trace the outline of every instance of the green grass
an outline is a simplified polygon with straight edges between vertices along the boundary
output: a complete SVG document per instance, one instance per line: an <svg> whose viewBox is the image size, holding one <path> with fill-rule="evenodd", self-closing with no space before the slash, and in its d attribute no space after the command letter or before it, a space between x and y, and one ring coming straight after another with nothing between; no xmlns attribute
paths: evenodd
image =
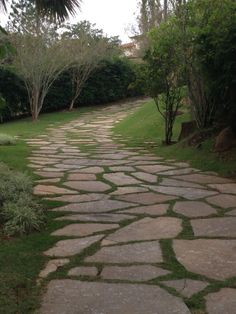
<svg viewBox="0 0 236 314"><path fill-rule="evenodd" d="M123 120L114 127L114 133L122 135L126 139L129 146L137 146L142 145L159 156L162 156L168 159L175 159L179 161L188 161L192 167L195 167L205 171L215 171L222 175L229 176L235 175L236 167L236 151L232 152L226 156L222 157L213 152L213 139L209 139L203 143L201 148L199 149L191 147L183 147L179 144L172 145L167 147L161 144L164 137L164 120L158 112L156 107L153 101L150 101L143 106L134 113ZM182 122L190 120L190 116L187 112L182 115L177 117L173 132L173 140L177 140L180 133L181 125ZM149 144L144 142L154 142L154 144Z"/></svg>

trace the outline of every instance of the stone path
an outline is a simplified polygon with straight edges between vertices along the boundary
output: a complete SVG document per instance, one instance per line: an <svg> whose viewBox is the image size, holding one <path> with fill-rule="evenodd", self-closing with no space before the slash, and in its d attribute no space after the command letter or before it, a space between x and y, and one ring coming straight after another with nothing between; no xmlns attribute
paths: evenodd
<svg viewBox="0 0 236 314"><path fill-rule="evenodd" d="M125 140L111 131L114 124L133 112L141 105L142 100L98 109L82 115L76 120L59 127L52 126L48 129L48 133L26 141L34 148L28 162L39 177L34 190L35 194L42 196L45 200L61 202L61 205L51 210L56 214L55 220L62 226L50 235L55 238L56 244L43 253L48 257L48 262L39 275L41 282L47 285L42 301L41 314L117 314L160 314L187 313L236 314L236 183L221 177L214 173L205 173L191 167L186 163L163 159L150 153L140 145L130 148L125 145Z"/></svg>

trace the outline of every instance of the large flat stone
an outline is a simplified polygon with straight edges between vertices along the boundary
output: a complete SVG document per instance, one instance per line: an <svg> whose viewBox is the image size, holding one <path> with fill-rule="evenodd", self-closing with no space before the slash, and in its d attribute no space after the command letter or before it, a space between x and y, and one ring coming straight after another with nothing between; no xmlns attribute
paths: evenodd
<svg viewBox="0 0 236 314"><path fill-rule="evenodd" d="M96 253L92 256L86 258L85 261L88 262L107 263L105 264L116 263L155 263L159 263L163 262L162 254L160 246L159 241L154 241L150 242L138 243L132 244L128 244L119 246L115 246L105 247L101 249Z"/></svg>
<svg viewBox="0 0 236 314"><path fill-rule="evenodd" d="M49 195L66 194L73 194L76 192L74 191L63 188L57 187L58 186L45 185L41 185L41 184L34 187L34 194L37 195Z"/></svg>
<svg viewBox="0 0 236 314"><path fill-rule="evenodd" d="M71 173L73 174L69 174L68 179L67 177L68 181L92 181L96 180L96 176L95 174L79 173Z"/></svg>
<svg viewBox="0 0 236 314"><path fill-rule="evenodd" d="M104 174L104 178L109 181L118 186L132 185L139 184L142 182L122 172L117 172L115 173Z"/></svg>
<svg viewBox="0 0 236 314"><path fill-rule="evenodd" d="M35 175L36 174L42 177L47 178L60 178L64 176L64 173L60 172L56 172L42 171L35 171Z"/></svg>
<svg viewBox="0 0 236 314"><path fill-rule="evenodd" d="M202 217L211 215L217 213L217 210L211 206L203 202L195 201L186 201L184 202L176 202L173 208L173 211L177 212L175 213L181 214L187 217Z"/></svg>
<svg viewBox="0 0 236 314"><path fill-rule="evenodd" d="M135 186L136 187L131 186L127 186L125 187L119 187L113 192L109 194L112 195L123 195L137 193L148 192L148 189L143 187Z"/></svg>
<svg viewBox="0 0 236 314"><path fill-rule="evenodd" d="M156 165L143 165L137 166L137 168L149 173L158 173L163 171L175 169L175 167L171 166L164 165L160 164Z"/></svg>
<svg viewBox="0 0 236 314"><path fill-rule="evenodd" d="M97 236L88 237L80 239L76 239L64 240L57 242L54 247L44 252L45 255L53 257L55 256L58 257L63 257L72 256L80 253L86 248L87 248L94 243L99 241L100 240L105 236L103 235L95 235Z"/></svg>
<svg viewBox="0 0 236 314"><path fill-rule="evenodd" d="M72 203L79 203L95 201L100 200L104 200L109 198L109 196L105 194L99 193L97 194L93 193L85 194L81 194L77 193L76 195L65 195L57 197L49 197L45 199L53 201L58 201Z"/></svg>
<svg viewBox="0 0 236 314"><path fill-rule="evenodd" d="M123 210L120 212L124 213L139 214L144 214L156 216L162 215L166 214L169 207L169 205L167 204L157 204L155 205L143 206L135 207L127 210Z"/></svg>
<svg viewBox="0 0 236 314"><path fill-rule="evenodd" d="M235 207L236 203L236 196L227 194L221 194L216 196L210 197L206 199L209 203L220 207L226 209L233 207Z"/></svg>
<svg viewBox="0 0 236 314"><path fill-rule="evenodd" d="M68 273L69 276L93 276L93 277L97 276L98 272L97 268L96 267L92 267L78 266L80 267L75 267L71 269Z"/></svg>
<svg viewBox="0 0 236 314"><path fill-rule="evenodd" d="M221 218L200 219L190 221L194 232L194 235L200 237L200 236L207 237L236 237L236 217L223 217L225 218L219 217Z"/></svg>
<svg viewBox="0 0 236 314"><path fill-rule="evenodd" d="M133 219L136 217L134 216L122 214L92 214L84 215L80 214L78 215L69 215L57 218L55 219L58 220L65 220L78 221L93 222L121 222L126 220Z"/></svg>
<svg viewBox="0 0 236 314"><path fill-rule="evenodd" d="M185 168L183 169L172 170L161 172L162 177L163 176L168 176L181 175L193 173L197 172L200 170L193 168Z"/></svg>
<svg viewBox="0 0 236 314"><path fill-rule="evenodd" d="M157 192L169 195L173 195L180 196L186 199L191 200L195 200L200 199L213 195L217 194L217 192L204 189L200 189L183 187L179 187L159 186L149 186L150 189Z"/></svg>
<svg viewBox="0 0 236 314"><path fill-rule="evenodd" d="M214 189L216 189L222 193L236 194L236 183L230 183L226 184L210 184L209 186Z"/></svg>
<svg viewBox="0 0 236 314"><path fill-rule="evenodd" d="M161 239L173 238L177 236L182 230L181 226L182 222L180 219L171 217L161 217L157 218L145 218L131 224L125 227L118 230L112 234L111 234L101 243L105 245L107 244L111 244L123 242L138 241Z"/></svg>
<svg viewBox="0 0 236 314"><path fill-rule="evenodd" d="M106 199L108 200L103 200L88 202L76 204L70 204L65 206L54 208L53 211L66 212L90 213L102 213L109 212L115 210L127 208L131 207L136 206L136 204L120 201Z"/></svg>
<svg viewBox="0 0 236 314"><path fill-rule="evenodd" d="M69 263L71 261L68 259L52 259L54 260L50 260L46 265L44 269L40 272L39 277L42 278L46 278L50 273L55 272L58 268L63 266Z"/></svg>
<svg viewBox="0 0 236 314"><path fill-rule="evenodd" d="M118 228L120 226L116 224L105 224L87 223L77 224L79 223L75 224L71 224L64 227L52 233L52 235L57 236L82 236L80 237L91 235L94 233L104 231L106 231Z"/></svg>
<svg viewBox="0 0 236 314"><path fill-rule="evenodd" d="M80 173L96 174L104 172L104 169L101 167L95 166L93 167L89 167L81 169L80 168Z"/></svg>
<svg viewBox="0 0 236 314"><path fill-rule="evenodd" d="M66 280L54 280L49 283L47 291L43 299L43 303L39 314L63 314L67 313L74 314L131 314L174 314L190 314L190 312L182 300L169 294L169 293L157 286L144 285L103 283L91 282L82 282L68 279Z"/></svg>
<svg viewBox="0 0 236 314"><path fill-rule="evenodd" d="M64 185L74 189L76 190L80 190L90 192L104 192L112 188L111 187L111 186L103 182L97 181L68 181L64 183Z"/></svg>
<svg viewBox="0 0 236 314"><path fill-rule="evenodd" d="M206 305L207 313L210 314L236 314L236 289L228 288L222 288L220 291L213 293L208 294L205 298L206 300Z"/></svg>
<svg viewBox="0 0 236 314"><path fill-rule="evenodd" d="M228 183L232 182L231 180L217 176L203 174L197 173L196 174L192 174L180 176L177 176L174 178L179 179L180 179L184 181L195 182L201 184L206 184L223 183Z"/></svg>
<svg viewBox="0 0 236 314"><path fill-rule="evenodd" d="M151 183L153 183L157 182L157 176L155 175L149 174L151 173L139 172L135 172L133 173L132 174L132 175L141 180L144 181Z"/></svg>
<svg viewBox="0 0 236 314"><path fill-rule="evenodd" d="M181 280L176 280L162 281L166 286L174 288L174 289L182 295L188 298L193 297L191 296L201 291L206 288L209 284L209 283L201 281L189 279L179 279Z"/></svg>
<svg viewBox="0 0 236 314"><path fill-rule="evenodd" d="M230 211L225 214L231 216L236 216L236 209L234 209Z"/></svg>
<svg viewBox="0 0 236 314"><path fill-rule="evenodd" d="M174 240L173 245L174 251L177 259L188 271L206 276L207 277L219 280L225 280L231 277L236 276L236 240L203 239L196 240Z"/></svg>
<svg viewBox="0 0 236 314"><path fill-rule="evenodd" d="M179 180L172 179L166 178L165 178L161 181L160 185L175 187L179 187L196 188L201 189L205 188L204 186L196 183L192 183Z"/></svg>
<svg viewBox="0 0 236 314"><path fill-rule="evenodd" d="M117 196L116 198L124 201L137 203L141 205L149 205L159 203L163 203L168 201L173 200L177 198L176 196L168 196L160 194L152 193L153 192L148 192L146 193L138 193L120 196Z"/></svg>
<svg viewBox="0 0 236 314"><path fill-rule="evenodd" d="M105 266L102 271L101 276L102 278L106 279L110 279L136 281L146 281L162 276L169 274L170 272L161 268L149 265L140 265L138 266L129 266L125 267L115 266Z"/></svg>

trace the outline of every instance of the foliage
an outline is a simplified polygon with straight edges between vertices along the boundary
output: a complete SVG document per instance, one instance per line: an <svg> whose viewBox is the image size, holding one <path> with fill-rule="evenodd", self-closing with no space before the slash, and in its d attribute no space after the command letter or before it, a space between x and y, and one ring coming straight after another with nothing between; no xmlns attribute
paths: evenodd
<svg viewBox="0 0 236 314"><path fill-rule="evenodd" d="M21 235L30 232L34 230L40 230L43 224L44 220L44 215L38 204L33 200L32 195L32 182L30 178L24 174L19 172L10 171L9 168L2 164L0 164L0 224L2 224L4 233L8 235Z"/></svg>
<svg viewBox="0 0 236 314"><path fill-rule="evenodd" d="M16 141L15 140L12 136L5 134L1 134L0 132L0 145L11 145L15 144Z"/></svg>
<svg viewBox="0 0 236 314"><path fill-rule="evenodd" d="M150 35L150 47L145 58L148 64L149 75L148 78L148 90L150 95L154 100L158 109L165 121L165 144L170 145L173 133L173 127L178 110L182 99L181 88L180 88L183 83L183 76L182 55L180 47L180 34L174 23L169 22L167 23L163 23L158 30L154 28Z"/></svg>

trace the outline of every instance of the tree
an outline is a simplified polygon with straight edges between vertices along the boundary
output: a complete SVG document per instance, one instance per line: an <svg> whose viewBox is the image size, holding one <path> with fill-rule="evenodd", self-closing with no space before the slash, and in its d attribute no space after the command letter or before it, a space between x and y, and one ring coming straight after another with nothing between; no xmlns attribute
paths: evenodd
<svg viewBox="0 0 236 314"><path fill-rule="evenodd" d="M165 121L165 144L168 145L172 144L173 127L177 114L181 104L182 98L183 73L182 58L182 52L180 48L180 35L174 23L167 22L169 23L164 23L157 29L153 29L150 33L150 47L146 55L145 59L148 65L149 75L148 88L150 96L154 99L156 105L159 112Z"/></svg>
<svg viewBox="0 0 236 314"><path fill-rule="evenodd" d="M49 89L53 83L58 77L68 66L69 62L67 58L68 54L66 52L62 42L53 42L50 46L43 35L36 37L30 34L24 35L17 34L11 36L11 42L16 51L16 52L12 58L12 67L17 74L21 77L25 84L28 94L31 112L33 120L37 120L39 114L42 108L44 101Z"/></svg>
<svg viewBox="0 0 236 314"><path fill-rule="evenodd" d="M56 0L52 1L44 0L34 0L33 3L35 4L38 12L41 16L45 16L45 15L49 16L55 20L63 21L68 18L70 14L75 14L76 10L76 9L80 7L81 0ZM6 4L9 2L6 0L0 0L0 5L6 12ZM32 3L32 1L28 1Z"/></svg>
<svg viewBox="0 0 236 314"><path fill-rule="evenodd" d="M80 94L84 85L90 76L93 71L97 68L102 60L111 56L116 52L116 44L117 38L112 38L110 39L104 36L102 30L96 29L93 25L86 21L77 24L71 25L67 25L67 30L62 37L66 40L68 47L68 51L70 51L71 68L72 78L73 97L69 106L69 110L73 109L76 101Z"/></svg>

